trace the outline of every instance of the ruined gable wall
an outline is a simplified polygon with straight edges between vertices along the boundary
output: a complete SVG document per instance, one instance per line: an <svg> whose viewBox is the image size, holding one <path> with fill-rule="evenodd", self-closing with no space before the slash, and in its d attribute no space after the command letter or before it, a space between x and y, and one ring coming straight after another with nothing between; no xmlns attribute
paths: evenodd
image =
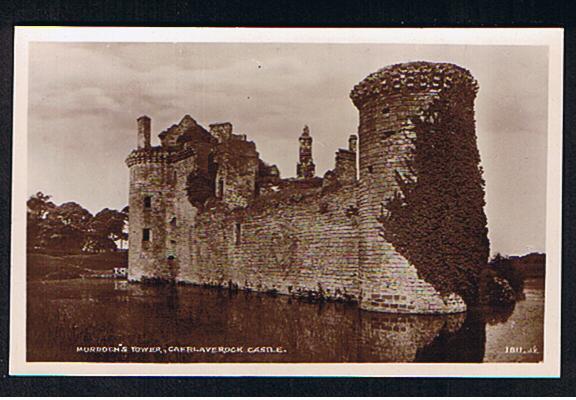
<svg viewBox="0 0 576 400"><path fill-rule="evenodd" d="M192 205L188 199L188 176L202 169L199 164L199 160L195 156L185 158L174 163L174 189L171 195L173 198L173 206L170 211L170 215L166 219L166 227L169 237L166 243L168 251L176 257L173 262L177 267L177 277L187 273L194 262L193 255L190 244L194 241L194 228L195 220L198 209Z"/></svg>
<svg viewBox="0 0 576 400"><path fill-rule="evenodd" d="M227 286L231 284L240 288L262 291L272 291L284 294L321 296L339 298L356 298L358 294L357 270L358 264L358 235L355 211L356 201L355 185L349 185L322 196L318 188L301 192L295 191L291 197L278 202L261 199L259 203L242 210L226 211L222 208L204 211L197 214L194 227L195 237L190 243L192 256L191 268L180 274L179 279L193 283ZM237 238L238 232L237 224L239 224L240 236L239 243Z"/></svg>
<svg viewBox="0 0 576 400"><path fill-rule="evenodd" d="M258 174L259 162L258 154L255 149L255 143L246 141L244 136L232 135L234 137L218 144L215 153L215 161L218 165L218 170L216 176L216 187L215 194L232 208L241 207L246 207L254 197L256 190L256 179Z"/></svg>

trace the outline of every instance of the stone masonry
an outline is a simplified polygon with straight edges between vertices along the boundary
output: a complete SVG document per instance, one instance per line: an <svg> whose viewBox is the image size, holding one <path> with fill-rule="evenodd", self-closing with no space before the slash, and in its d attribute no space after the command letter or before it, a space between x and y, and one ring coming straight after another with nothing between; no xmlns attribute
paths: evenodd
<svg viewBox="0 0 576 400"><path fill-rule="evenodd" d="M313 139L310 135L309 127L305 126L302 134L299 139L300 144L299 157L299 162L297 165L297 177L301 179L306 179L311 178L315 176L315 166L313 162L312 155L312 143Z"/></svg>
<svg viewBox="0 0 576 400"><path fill-rule="evenodd" d="M277 167L261 160L255 146L246 136L234 133L231 123L210 124L208 131L187 115L177 124L160 133L161 146L150 146L150 119L145 116L138 118L138 148L129 155L127 162L130 169L129 220L129 281L169 281L282 294L301 297L356 301L362 309L385 312L441 314L466 311L466 304L458 294L445 291L425 280L404 250L400 251L383 238L381 220L391 199L403 195L398 177L418 183L419 172L410 167L410 160L415 157L416 121L426 115L430 105L443 99L444 94L457 89L473 101L478 86L469 72L455 65L417 62L387 67L369 76L352 90L351 97L360 114L359 131L349 137L347 149L339 149L335 156L335 167L317 178L312 157L312 134L307 126L299 138L300 148L296 178L281 178ZM473 113L469 113L468 121L474 126Z"/></svg>

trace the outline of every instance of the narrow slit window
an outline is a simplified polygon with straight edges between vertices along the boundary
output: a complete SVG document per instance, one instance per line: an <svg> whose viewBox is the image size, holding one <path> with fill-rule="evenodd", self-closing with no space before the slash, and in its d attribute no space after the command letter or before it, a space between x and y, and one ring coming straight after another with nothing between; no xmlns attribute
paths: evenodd
<svg viewBox="0 0 576 400"><path fill-rule="evenodd" d="M236 245L240 245L241 243L241 225L240 223L236 223L235 228L235 243Z"/></svg>
<svg viewBox="0 0 576 400"><path fill-rule="evenodd" d="M152 197L150 196L145 196L144 199L144 208L151 208L152 202Z"/></svg>
<svg viewBox="0 0 576 400"><path fill-rule="evenodd" d="M385 107L382 109L382 113L385 115L388 115L390 113L390 109L389 107Z"/></svg>
<svg viewBox="0 0 576 400"><path fill-rule="evenodd" d="M142 239L145 243L146 242L150 241L151 236L151 232L149 228L144 228L146 229L143 229Z"/></svg>
<svg viewBox="0 0 576 400"><path fill-rule="evenodd" d="M224 180L222 179L220 179L218 185L218 194L220 198L223 198L224 196Z"/></svg>
<svg viewBox="0 0 576 400"><path fill-rule="evenodd" d="M372 174L373 172L373 166L368 166L368 173Z"/></svg>

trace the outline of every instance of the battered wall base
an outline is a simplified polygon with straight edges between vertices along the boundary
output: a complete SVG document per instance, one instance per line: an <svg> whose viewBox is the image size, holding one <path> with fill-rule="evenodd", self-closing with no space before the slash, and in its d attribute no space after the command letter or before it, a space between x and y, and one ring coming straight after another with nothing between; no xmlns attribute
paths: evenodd
<svg viewBox="0 0 576 400"><path fill-rule="evenodd" d="M428 283L416 277L415 268L409 279L405 280L405 286L396 292L389 290L390 285L382 285L382 291L365 295L361 298L352 293L333 289L329 287L310 288L305 286L265 285L261 284L255 285L230 281L225 282L217 281L196 282L188 279L178 278L177 283L237 290L250 291L276 295L282 295L315 301L342 301L359 303L359 308L367 311L404 314L452 314L465 312L468 308L460 296L454 293L443 296ZM128 279L130 282L139 283L149 280L145 276L130 275Z"/></svg>
<svg viewBox="0 0 576 400"><path fill-rule="evenodd" d="M360 308L371 311L411 314L445 314L466 312L467 308L465 303L461 297L455 293L444 295L440 294L432 285L418 277L416 269L413 265L406 265L402 272L398 271L394 274L388 272L376 279L366 280L362 288L362 296L360 302Z"/></svg>

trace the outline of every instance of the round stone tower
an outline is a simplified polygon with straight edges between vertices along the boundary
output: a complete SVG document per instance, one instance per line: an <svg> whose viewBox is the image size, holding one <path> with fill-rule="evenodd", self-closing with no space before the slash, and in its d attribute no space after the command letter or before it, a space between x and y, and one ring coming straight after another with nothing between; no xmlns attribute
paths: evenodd
<svg viewBox="0 0 576 400"><path fill-rule="evenodd" d="M465 311L466 305L457 288L475 286L474 271L481 259L487 256L486 220L483 211L483 183L478 165L479 161L474 124L474 100L478 89L476 81L467 70L452 64L421 62L413 62L386 67L370 75L353 88L350 96L359 113L359 201L360 261L358 278L361 296L360 305L363 309L404 313L448 313ZM425 166L441 158L442 162L455 157L460 160L457 153L460 139L463 147L471 154L470 159L445 167L443 179L457 179L456 170L463 169L473 175L475 213L481 215L474 221L467 221L474 227L464 232L451 219L460 217L459 203L465 200L433 174L428 172ZM455 265L445 253L437 254L432 244L453 239L440 237L433 232L443 232L452 227L464 236L472 237L474 250L462 250L464 254ZM426 141L437 136L444 144L440 154L434 153L434 145ZM442 195L450 209L446 215L440 207L432 207ZM447 279L444 286L442 279L434 279L439 274ZM444 164L436 166L432 165L431 170L442 168ZM467 268L471 270L470 274L460 273ZM451 139L459 134L459 139Z"/></svg>
<svg viewBox="0 0 576 400"><path fill-rule="evenodd" d="M173 281L176 277L178 269L168 235L170 231L170 218L174 200L174 186L176 178L170 159L171 153L163 148L150 146L150 119L145 116L138 118L138 148L130 153L126 161L130 171L129 200L129 256L128 279L132 281L154 280Z"/></svg>

